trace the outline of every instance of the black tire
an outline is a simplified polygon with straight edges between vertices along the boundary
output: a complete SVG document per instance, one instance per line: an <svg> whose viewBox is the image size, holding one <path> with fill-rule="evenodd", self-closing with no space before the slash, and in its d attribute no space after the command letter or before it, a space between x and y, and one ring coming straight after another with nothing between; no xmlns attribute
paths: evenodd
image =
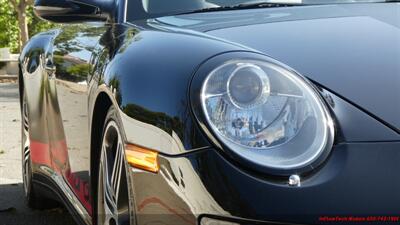
<svg viewBox="0 0 400 225"><path fill-rule="evenodd" d="M21 110L21 119L22 123L21 126L21 130L22 136L21 134L22 158L22 168L23 186L26 202L29 208L36 209L47 209L56 207L58 204L54 201L44 197L43 195L36 190L33 184L32 165L30 150L29 127L29 116L26 94L24 90L22 99Z"/></svg>
<svg viewBox="0 0 400 225"><path fill-rule="evenodd" d="M98 161L98 175L95 201L94 204L94 208L95 212L94 219L98 225L134 225L134 213L132 201L132 192L127 162L125 158L124 145L125 142L120 128L116 109L114 107L110 107L105 120L103 131L99 160Z"/></svg>

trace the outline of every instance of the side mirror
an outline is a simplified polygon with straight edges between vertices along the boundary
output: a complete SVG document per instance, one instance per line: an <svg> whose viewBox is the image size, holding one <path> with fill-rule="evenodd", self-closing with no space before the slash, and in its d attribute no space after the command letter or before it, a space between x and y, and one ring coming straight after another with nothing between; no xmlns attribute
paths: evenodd
<svg viewBox="0 0 400 225"><path fill-rule="evenodd" d="M104 20L111 19L116 11L115 6L116 8L115 0L35 0L34 5L34 11L37 16L41 18L52 22L61 23L79 22Z"/></svg>

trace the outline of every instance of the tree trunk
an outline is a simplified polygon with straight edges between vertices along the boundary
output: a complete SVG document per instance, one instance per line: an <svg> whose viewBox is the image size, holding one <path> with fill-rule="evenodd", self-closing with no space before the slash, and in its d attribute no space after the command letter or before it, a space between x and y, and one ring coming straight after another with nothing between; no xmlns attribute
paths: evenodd
<svg viewBox="0 0 400 225"><path fill-rule="evenodd" d="M20 1L20 2L16 10L17 11L19 28L20 32L19 43L20 52L21 52L23 47L27 42L29 38L28 27L28 22L26 13L27 3L26 5L25 1Z"/></svg>

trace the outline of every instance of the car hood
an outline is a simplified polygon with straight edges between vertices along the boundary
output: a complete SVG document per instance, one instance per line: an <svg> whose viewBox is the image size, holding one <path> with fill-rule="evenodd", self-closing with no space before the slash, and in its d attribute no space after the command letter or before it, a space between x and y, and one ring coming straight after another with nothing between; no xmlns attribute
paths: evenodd
<svg viewBox="0 0 400 225"><path fill-rule="evenodd" d="M394 129L400 131L400 3L376 3L372 4L353 4L310 6L264 9L242 10L192 14L159 18L158 22L206 33L211 36L266 54L288 65L313 81L363 109L386 123Z"/></svg>

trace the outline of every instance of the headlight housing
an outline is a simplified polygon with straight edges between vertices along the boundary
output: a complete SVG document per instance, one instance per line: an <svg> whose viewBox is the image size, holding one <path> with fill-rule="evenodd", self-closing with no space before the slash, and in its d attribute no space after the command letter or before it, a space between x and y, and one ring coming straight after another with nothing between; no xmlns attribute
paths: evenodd
<svg viewBox="0 0 400 225"><path fill-rule="evenodd" d="M261 59L247 59L229 60L219 65L207 75L200 89L200 105L207 124L216 139L237 155L256 165L282 171L296 171L307 166L314 167L316 162L326 157L332 147L333 141L333 122L321 97L311 83L297 73L272 59L264 57Z"/></svg>

